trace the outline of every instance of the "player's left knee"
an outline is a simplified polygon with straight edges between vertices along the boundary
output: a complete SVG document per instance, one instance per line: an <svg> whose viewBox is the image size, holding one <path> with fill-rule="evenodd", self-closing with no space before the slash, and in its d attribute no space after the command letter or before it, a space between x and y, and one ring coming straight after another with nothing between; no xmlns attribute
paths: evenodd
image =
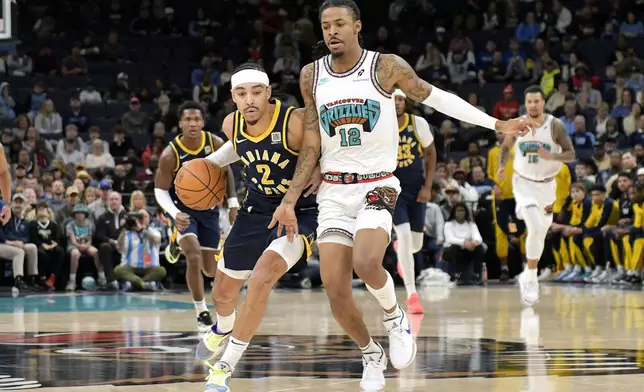
<svg viewBox="0 0 644 392"><path fill-rule="evenodd" d="M280 256L272 252L266 252L260 259L248 281L248 287L249 289L253 288L270 290L274 285L287 271L287 264Z"/></svg>

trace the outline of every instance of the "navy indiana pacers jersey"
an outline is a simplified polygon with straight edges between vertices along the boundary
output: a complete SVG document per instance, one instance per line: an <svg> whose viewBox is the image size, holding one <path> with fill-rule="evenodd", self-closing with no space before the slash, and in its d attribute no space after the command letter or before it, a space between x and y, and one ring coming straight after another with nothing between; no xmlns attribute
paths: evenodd
<svg viewBox="0 0 644 392"><path fill-rule="evenodd" d="M398 157L397 168L393 174L399 179L403 191L407 190L416 191L420 190L424 183L424 175L423 152L422 144L416 130L415 116L405 113L405 120L402 126L399 127L399 134Z"/></svg>
<svg viewBox="0 0 644 392"><path fill-rule="evenodd" d="M214 145L214 136L209 132L201 131L201 143L199 148L195 150L188 149L181 141L181 135L179 135L169 142L169 144L175 155L176 161L176 165L173 174L173 178L183 164L194 159L205 158L215 150ZM177 207L180 211L194 217L201 216L207 217L214 216L218 216L218 211L216 207L210 210L202 211L192 209L186 206L179 200L174 187L174 181L170 188L169 192Z"/></svg>
<svg viewBox="0 0 644 392"><path fill-rule="evenodd" d="M293 107L286 107L278 100L274 100L275 109L270 125L263 133L257 136L248 135L245 131L245 124L242 114L238 111L234 111L233 134L233 145L236 152L245 166L244 175L247 188L247 193L242 208L250 212L272 214L281 202L288 189L295 172L298 152L288 146L288 123ZM315 195L307 197L302 197L297 201L296 210L316 207Z"/></svg>

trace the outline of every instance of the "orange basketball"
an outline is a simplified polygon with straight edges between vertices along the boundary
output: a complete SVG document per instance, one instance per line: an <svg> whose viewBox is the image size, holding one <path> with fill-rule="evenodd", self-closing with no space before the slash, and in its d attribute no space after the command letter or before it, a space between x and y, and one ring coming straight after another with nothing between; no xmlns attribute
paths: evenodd
<svg viewBox="0 0 644 392"><path fill-rule="evenodd" d="M177 173L174 181L175 191L180 201L189 208L196 210L205 210L210 209L216 206L223 200L226 190L226 171L205 159L194 159L183 164Z"/></svg>

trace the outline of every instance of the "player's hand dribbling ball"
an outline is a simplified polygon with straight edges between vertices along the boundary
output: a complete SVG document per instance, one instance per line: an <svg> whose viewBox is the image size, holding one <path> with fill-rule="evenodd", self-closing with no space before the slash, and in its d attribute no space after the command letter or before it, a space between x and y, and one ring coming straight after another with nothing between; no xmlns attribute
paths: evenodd
<svg viewBox="0 0 644 392"><path fill-rule="evenodd" d="M187 207L196 210L207 210L216 206L223 200L226 190L226 171L206 159L194 159L183 164L177 173L174 181L175 191L180 201Z"/></svg>

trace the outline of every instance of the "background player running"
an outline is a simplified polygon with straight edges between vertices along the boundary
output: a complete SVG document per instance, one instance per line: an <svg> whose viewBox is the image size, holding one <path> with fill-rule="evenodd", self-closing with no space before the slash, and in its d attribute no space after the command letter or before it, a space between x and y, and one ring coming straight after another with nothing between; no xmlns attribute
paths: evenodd
<svg viewBox="0 0 644 392"><path fill-rule="evenodd" d="M508 133L525 132L531 123L524 119L498 121L454 95L432 86L418 77L411 66L399 56L363 50L359 37L362 26L359 9L353 0L327 0L319 7L324 43L320 46L329 54L304 67L300 75L300 88L305 104L305 132L295 174L290 187L274 215L274 222L285 228L291 239L299 232L295 206L318 162L324 175L324 181L318 192L318 235L321 275L334 317L362 350L364 367L361 386L364 390L379 390L385 387L384 371L387 366L387 358L382 347L372 340L353 297L351 283L354 270L384 310L384 326L389 336L389 356L393 366L399 369L409 366L415 358L416 349L406 313L398 304L392 278L382 265L393 224L392 214L400 191L399 181L392 174L397 165L398 131L392 92L398 87L411 99L465 122Z"/></svg>
<svg viewBox="0 0 644 392"><path fill-rule="evenodd" d="M512 177L514 195L516 202L516 212L517 218L525 221L527 231L526 244L527 267L519 277L522 298L525 305L531 305L539 301L539 291L537 271L539 260L544 250L546 236L553 222L553 205L556 200L556 183L554 179L559 172L563 162L575 161L575 152L573 144L561 121L544 111L545 95L539 87L532 86L525 90L525 105L528 113L527 117L538 124L532 132L521 136L506 136L501 149L498 178L502 181L505 177L504 168L510 157L510 151L514 146L514 173Z"/></svg>
<svg viewBox="0 0 644 392"><path fill-rule="evenodd" d="M224 143L221 139L203 130L204 124L203 113L200 104L193 102L186 102L178 109L179 123L182 133L169 143L162 153L155 179L155 196L158 203L172 218L178 232L178 243L186 258L186 281L192 295L197 315L198 328L202 331L208 331L213 322L204 297L204 282L202 271L209 277L214 277L216 270L215 254L219 244L220 231L218 209L202 211L194 210L187 207L178 199L173 185L175 176L182 164L196 158L204 158L219 148ZM228 168L227 196L229 205L237 203L232 169Z"/></svg>
<svg viewBox="0 0 644 392"><path fill-rule="evenodd" d="M207 158L215 164L222 166L241 159L245 167L245 175L248 191L237 219L224 244L223 257L219 262L213 293L218 321L204 337L197 350L197 356L202 359L208 359L220 353L228 337L232 337L221 359L211 369L205 389L223 392L230 391L227 385L234 369L259 326L266 309L271 290L277 281L296 264L302 265L309 255L317 224L317 205L312 194L319 184L319 174L315 185L309 188L307 196L299 199L295 208L301 235L291 243L285 236L280 237L275 229L268 228L272 215L286 192L294 172L303 135L303 110L285 106L278 100L271 100L271 90L268 76L262 68L255 64L244 64L236 70L231 79L232 97L238 109L225 118L222 128L229 141ZM236 319L235 309L241 287L247 278L248 282L245 300Z"/></svg>
<svg viewBox="0 0 644 392"><path fill-rule="evenodd" d="M397 201L393 219L395 232L398 242L397 251L398 255L399 271L404 280L408 298L407 302L408 312L412 314L419 314L424 312L421 302L416 290L415 277L415 265L414 254L422 248L424 236L423 232L425 221L426 203L430 200L433 178L436 167L436 150L433 143L434 139L428 123L424 118L405 112L406 104L406 95L400 90L396 88L394 95L399 134L398 157L398 164L394 174L400 182L401 193Z"/></svg>

